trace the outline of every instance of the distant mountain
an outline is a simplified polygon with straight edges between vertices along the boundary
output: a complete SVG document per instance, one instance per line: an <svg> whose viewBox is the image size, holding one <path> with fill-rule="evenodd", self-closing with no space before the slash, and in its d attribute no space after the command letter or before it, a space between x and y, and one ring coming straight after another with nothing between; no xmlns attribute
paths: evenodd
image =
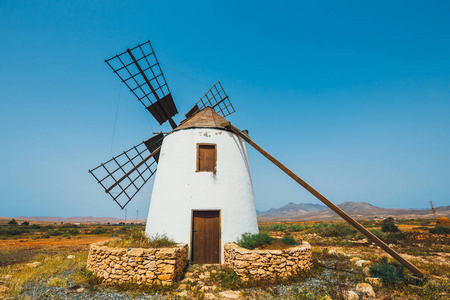
<svg viewBox="0 0 450 300"><path fill-rule="evenodd" d="M280 208L271 208L270 210L266 211L258 211L257 214L262 216L267 215L278 215L280 216L300 214L306 212L314 212L322 210L327 208L326 206L319 204L306 203L302 203L296 204L292 202L291 202Z"/></svg>
<svg viewBox="0 0 450 300"><path fill-rule="evenodd" d="M124 222L124 219L122 219L111 217L94 217L90 216L86 217L67 217L67 218L56 216L52 217L48 216L31 216L29 217L23 216L17 217L17 219L33 221L46 223L51 222L61 223L59 222L68 223L115 223ZM135 220L127 220L127 223L136 222ZM141 223L147 220L137 220L137 223Z"/></svg>
<svg viewBox="0 0 450 300"><path fill-rule="evenodd" d="M262 222L269 221L301 221L324 220L337 220L341 218L330 209L324 205L307 203L296 204L292 202L280 208L273 208L264 212L258 212L258 220ZM391 216L399 218L433 218L431 209L391 209L378 207L365 202L343 202L342 204L336 205L348 214L353 217L362 219L374 217L382 217ZM450 217L450 206L436 208L437 217L443 216Z"/></svg>

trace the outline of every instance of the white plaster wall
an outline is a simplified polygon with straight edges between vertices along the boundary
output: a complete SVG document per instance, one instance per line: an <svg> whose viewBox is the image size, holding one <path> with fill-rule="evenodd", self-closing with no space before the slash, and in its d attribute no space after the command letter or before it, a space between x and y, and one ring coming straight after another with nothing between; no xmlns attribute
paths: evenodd
<svg viewBox="0 0 450 300"><path fill-rule="evenodd" d="M232 132L211 128L205 129L193 128L173 132L164 139L161 152L151 200L146 230L146 235L166 234L177 242L189 244L189 258L191 254L191 226L192 210L220 210L221 222L221 262L224 262L224 243L233 242L244 232L257 233L258 229L251 176L249 166L246 143ZM217 145L217 162L215 175L211 172L196 172L197 154L197 143L213 143Z"/></svg>

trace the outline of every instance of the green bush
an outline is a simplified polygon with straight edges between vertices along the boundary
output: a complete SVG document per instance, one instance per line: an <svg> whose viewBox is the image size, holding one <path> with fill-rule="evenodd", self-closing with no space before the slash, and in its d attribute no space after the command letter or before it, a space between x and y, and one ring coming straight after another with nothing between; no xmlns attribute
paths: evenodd
<svg viewBox="0 0 450 300"><path fill-rule="evenodd" d="M251 250L264 245L272 244L273 240L274 240L272 237L265 233L252 234L248 233L245 233L237 240L237 244L242 247Z"/></svg>
<svg viewBox="0 0 450 300"><path fill-rule="evenodd" d="M63 232L59 230L55 230L51 229L48 231L48 234L51 236L55 236L62 235L63 233Z"/></svg>
<svg viewBox="0 0 450 300"><path fill-rule="evenodd" d="M41 226L37 224L33 224L29 227L32 229L40 229L41 227Z"/></svg>
<svg viewBox="0 0 450 300"><path fill-rule="evenodd" d="M287 245L299 245L299 243L294 237L290 236L285 236L279 240L281 241L281 242Z"/></svg>
<svg viewBox="0 0 450 300"><path fill-rule="evenodd" d="M402 240L405 240L407 237L408 236L404 233L400 231L401 232L391 232L387 233L385 238L385 242L390 243L397 243Z"/></svg>
<svg viewBox="0 0 450 300"><path fill-rule="evenodd" d="M398 232L400 231L398 227L395 224L395 220L391 217L389 217L384 220L383 221L381 231L386 232Z"/></svg>
<svg viewBox="0 0 450 300"><path fill-rule="evenodd" d="M80 233L78 229L72 228L67 231L69 233L67 234L76 235Z"/></svg>
<svg viewBox="0 0 450 300"><path fill-rule="evenodd" d="M369 231L379 238L383 240L387 239L386 238L386 234L380 230L374 229L373 229Z"/></svg>
<svg viewBox="0 0 450 300"><path fill-rule="evenodd" d="M392 263L387 260L387 258L383 257L380 263L375 264L369 268L371 274L375 277L381 278L385 284L395 284L402 283L406 282L405 269L403 266L398 263L392 262Z"/></svg>
<svg viewBox="0 0 450 300"><path fill-rule="evenodd" d="M17 222L14 218L8 222L8 225L13 226L19 225L18 224Z"/></svg>
<svg viewBox="0 0 450 300"><path fill-rule="evenodd" d="M93 234L103 234L107 232L107 229L106 228L98 227L97 228L93 230Z"/></svg>
<svg viewBox="0 0 450 300"><path fill-rule="evenodd" d="M433 228L429 228L429 232L433 234L449 234L450 232L450 226L443 226L439 225Z"/></svg>
<svg viewBox="0 0 450 300"><path fill-rule="evenodd" d="M48 233L44 233L42 236L42 238L50 238L50 235Z"/></svg>
<svg viewBox="0 0 450 300"><path fill-rule="evenodd" d="M357 235L358 231L346 223L337 223L335 224L330 224L332 225L324 224L320 224L314 225L310 230L309 228L308 232L315 233L323 237L339 237L346 238L353 237Z"/></svg>

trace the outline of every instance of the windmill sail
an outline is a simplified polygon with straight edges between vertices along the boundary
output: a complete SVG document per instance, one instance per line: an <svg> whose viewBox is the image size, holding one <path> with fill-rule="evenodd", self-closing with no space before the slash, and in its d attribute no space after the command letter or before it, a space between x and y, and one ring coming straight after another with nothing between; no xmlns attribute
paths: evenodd
<svg viewBox="0 0 450 300"><path fill-rule="evenodd" d="M186 115L186 118L190 118L199 111L208 106L213 108L216 112L225 117L235 112L235 110L233 106L221 84L219 80L204 96L200 98L200 99L189 111Z"/></svg>
<svg viewBox="0 0 450 300"><path fill-rule="evenodd" d="M105 61L126 85L136 97L146 108L161 125L168 120L173 128L177 126L171 118L178 113L168 86L150 41L147 42L125 51Z"/></svg>
<svg viewBox="0 0 450 300"><path fill-rule="evenodd" d="M161 132L151 138L113 158L89 171L97 181L122 209L126 206L144 185L156 172L159 153L164 136Z"/></svg>

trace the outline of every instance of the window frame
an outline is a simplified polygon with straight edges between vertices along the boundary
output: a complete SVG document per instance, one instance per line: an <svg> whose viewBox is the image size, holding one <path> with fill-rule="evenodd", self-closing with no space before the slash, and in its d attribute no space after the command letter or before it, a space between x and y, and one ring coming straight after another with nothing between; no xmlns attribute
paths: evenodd
<svg viewBox="0 0 450 300"><path fill-rule="evenodd" d="M196 172L210 172L214 174L216 174L217 166L217 144L213 143L197 143L196 148L197 148L196 155ZM214 146L214 154L215 156L214 167L213 171L200 170L200 150L201 146Z"/></svg>

